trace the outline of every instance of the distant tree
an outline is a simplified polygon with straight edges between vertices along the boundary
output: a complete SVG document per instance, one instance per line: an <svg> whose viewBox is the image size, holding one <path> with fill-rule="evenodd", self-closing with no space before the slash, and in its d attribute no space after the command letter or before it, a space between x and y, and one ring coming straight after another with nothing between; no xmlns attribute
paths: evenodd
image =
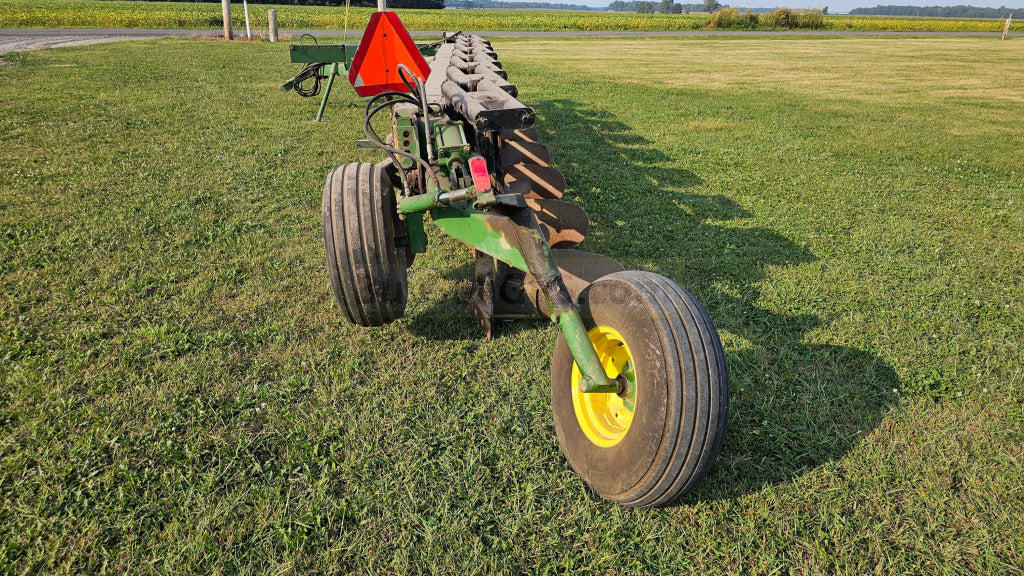
<svg viewBox="0 0 1024 576"><path fill-rule="evenodd" d="M664 13L679 14L700 11L704 10L704 4L679 4L672 0L669 3L669 8L667 13L662 10L666 0L659 0L658 11ZM618 12L641 12L637 0L613 0L606 9L607 11ZM458 0L447 0L449 6L454 6Z"/></svg>
<svg viewBox="0 0 1024 576"><path fill-rule="evenodd" d="M667 14L671 13L672 6L674 5L674 0L661 0L657 11L663 14Z"/></svg>
<svg viewBox="0 0 1024 576"><path fill-rule="evenodd" d="M653 2L647 1L638 1L636 4L637 7L636 12L644 14L649 14L654 12L654 7Z"/></svg>
<svg viewBox="0 0 1024 576"><path fill-rule="evenodd" d="M976 18L998 18L1005 19L1014 10L1006 7L994 8L981 8L970 6L941 6L925 7L890 5L880 5L873 8L855 8L849 12L854 15L916 16L927 17Z"/></svg>
<svg viewBox="0 0 1024 576"><path fill-rule="evenodd" d="M598 10L600 9L583 5L543 2L532 2L524 1L520 2L500 0L448 0L445 6L449 8L473 10L478 9L519 10L574 10L581 11ZM391 6L391 2L400 0L388 0L388 5Z"/></svg>
<svg viewBox="0 0 1024 576"><path fill-rule="evenodd" d="M828 8L826 5L822 10L822 12L824 15L828 15Z"/></svg>
<svg viewBox="0 0 1024 576"><path fill-rule="evenodd" d="M704 9L709 13L713 13L722 8L722 5L716 0L704 0Z"/></svg>
<svg viewBox="0 0 1024 576"><path fill-rule="evenodd" d="M607 9L608 11L623 12L637 12L636 0L625 1L621 0L615 0L610 3Z"/></svg>

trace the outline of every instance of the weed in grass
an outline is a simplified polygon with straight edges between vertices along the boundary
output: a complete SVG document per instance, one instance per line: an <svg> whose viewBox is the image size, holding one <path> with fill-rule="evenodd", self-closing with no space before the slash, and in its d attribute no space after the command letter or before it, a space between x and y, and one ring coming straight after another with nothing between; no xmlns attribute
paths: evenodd
<svg viewBox="0 0 1024 576"><path fill-rule="evenodd" d="M736 25L741 20L740 12L734 8L728 7L714 13L704 27L708 29L728 29Z"/></svg>
<svg viewBox="0 0 1024 576"><path fill-rule="evenodd" d="M15 65L21 65L25 63L27 59L24 53L16 52L8 52L0 55L0 66Z"/></svg>

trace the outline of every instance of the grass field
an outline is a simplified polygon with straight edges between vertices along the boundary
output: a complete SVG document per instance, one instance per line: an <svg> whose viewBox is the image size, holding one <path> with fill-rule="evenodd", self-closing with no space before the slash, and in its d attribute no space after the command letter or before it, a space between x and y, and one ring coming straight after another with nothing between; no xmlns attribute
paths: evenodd
<svg viewBox="0 0 1024 576"><path fill-rule="evenodd" d="M541 136L570 183L567 197L591 213L591 234L581 247L676 278L703 302L722 334L733 385L729 429L719 462L702 485L674 507L644 511L620 509L589 494L559 453L549 412L548 369L556 329L540 321L503 324L492 341L482 340L467 306L470 250L432 232L430 251L412 267L406 317L381 330L348 327L329 294L319 233L322 180L337 164L377 158L353 147L361 132L360 102L341 84L321 125L309 123L317 104L276 88L296 71L283 44L159 40L4 55L0 79L0 572L64 574L561 573L588 574L1020 574L1024 565L1024 342L1024 145L1020 38L704 38L502 40L494 45L524 101L536 107Z"/></svg>
<svg viewBox="0 0 1024 576"><path fill-rule="evenodd" d="M114 0L0 0L0 28L149 28L220 29L223 21L220 4L212 3L182 2L149 2ZM683 31L700 29L710 20L707 14L672 15L589 12L567 12L455 10L419 10L401 9L401 17L409 30L576 31ZM970 19L891 17L833 15L824 17L824 29L841 31L966 32L1002 32L1005 20L997 19ZM279 6L253 5L250 11L251 25L258 30L267 30L267 8L277 8L281 30L296 29L340 30L345 27L344 8L336 7L283 5ZM348 30L363 30L371 12L369 8L352 8ZM245 30L244 14L239 6L231 12L235 30ZM1011 23L1011 31L1024 32L1024 19Z"/></svg>

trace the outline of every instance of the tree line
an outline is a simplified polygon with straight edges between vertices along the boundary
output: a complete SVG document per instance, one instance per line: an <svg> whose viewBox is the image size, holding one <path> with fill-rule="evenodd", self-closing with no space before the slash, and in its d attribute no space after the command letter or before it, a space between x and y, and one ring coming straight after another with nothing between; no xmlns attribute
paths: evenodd
<svg viewBox="0 0 1024 576"><path fill-rule="evenodd" d="M499 0L446 0L445 7L459 9L498 9L513 10L517 9L538 10L567 10L586 11L601 10L598 8L582 5L541 2L511 2Z"/></svg>
<svg viewBox="0 0 1024 576"><path fill-rule="evenodd" d="M696 12L713 12L722 7L716 0L707 0L703 3L697 4L676 4L674 0L661 0L657 2L640 0L615 0L609 4L606 10L620 12L649 13L678 14Z"/></svg>
<svg viewBox="0 0 1024 576"><path fill-rule="evenodd" d="M1007 18L1012 12L1024 16L1024 9L1013 9L1004 7L996 8L984 8L960 5L951 7L947 6L922 7L912 6L886 5L880 5L873 8L857 8L850 11L851 15L917 16L926 17L973 18Z"/></svg>

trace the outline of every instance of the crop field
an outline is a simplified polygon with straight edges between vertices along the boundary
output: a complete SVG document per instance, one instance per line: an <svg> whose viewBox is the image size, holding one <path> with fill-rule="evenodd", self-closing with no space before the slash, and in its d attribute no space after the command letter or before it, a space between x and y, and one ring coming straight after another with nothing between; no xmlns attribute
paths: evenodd
<svg viewBox="0 0 1024 576"><path fill-rule="evenodd" d="M937 18L876 16L838 15L827 15L825 19L825 29L839 31L876 31L911 32L1001 32L1006 24L1004 19ZM1024 31L1024 22L1015 19L1011 24L1010 30L1014 32Z"/></svg>
<svg viewBox="0 0 1024 576"><path fill-rule="evenodd" d="M322 180L337 165L380 158L353 145L361 137L362 101L338 83L323 124L311 123L318 102L276 89L296 71L283 44L161 40L6 54L0 72L0 573L308 574L379 573L738 574L1021 574L1024 560L1024 101L1021 38L690 37L686 38L500 39L494 46L525 102L536 108L541 139L568 180L567 198L589 211L592 231L581 248L675 278L704 304L721 333L731 377L730 425L720 459L703 483L674 506L651 510L620 509L589 493L560 454L551 421L548 378L556 328L545 322L502 323L491 341L482 338L466 304L472 271L470 249L431 231L429 251L410 268L410 303L403 319L377 330L347 326L329 293L320 228Z"/></svg>
<svg viewBox="0 0 1024 576"><path fill-rule="evenodd" d="M179 2L147 2L112 0L0 0L0 28L149 28L218 29L222 26L221 6L215 3ZM707 14L672 15L588 12L491 11L473 10L421 10L401 9L401 17L409 30L574 31L685 31L701 29L710 20ZM832 15L824 17L824 29L840 31L889 31L1002 32L1005 21L997 19L970 19L850 16ZM250 24L258 30L267 28L267 8L278 9L279 24L282 30L339 30L344 28L344 7L253 5L250 9ZM348 30L363 30L371 12L369 8L351 8ZM232 10L233 26L244 30L245 22L241 6ZM1024 20L1018 20L1010 26L1014 32L1024 31Z"/></svg>

